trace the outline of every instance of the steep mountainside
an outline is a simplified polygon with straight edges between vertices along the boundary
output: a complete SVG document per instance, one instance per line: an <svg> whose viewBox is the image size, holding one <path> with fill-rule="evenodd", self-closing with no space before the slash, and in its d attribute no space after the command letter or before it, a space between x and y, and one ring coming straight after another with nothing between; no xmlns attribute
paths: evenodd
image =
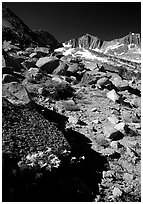
<svg viewBox="0 0 143 204"><path fill-rule="evenodd" d="M73 39L68 41L62 44L66 47L70 47L75 48L80 47L78 48L90 49L107 54L119 57L120 58L124 58L129 60L131 59L140 60L141 56L141 39L140 34L130 33L128 35L122 38L111 40L113 41L103 41L98 38L93 36L89 34L87 34L77 39Z"/></svg>
<svg viewBox="0 0 143 204"><path fill-rule="evenodd" d="M9 39L12 43L24 48L32 46L49 46L53 49L59 47L60 43L50 34L46 31L41 31L43 30L37 31L33 31L28 28L18 17L18 16L13 13L12 11L5 7L3 7L2 12L2 28L3 42L4 40L9 41Z"/></svg>

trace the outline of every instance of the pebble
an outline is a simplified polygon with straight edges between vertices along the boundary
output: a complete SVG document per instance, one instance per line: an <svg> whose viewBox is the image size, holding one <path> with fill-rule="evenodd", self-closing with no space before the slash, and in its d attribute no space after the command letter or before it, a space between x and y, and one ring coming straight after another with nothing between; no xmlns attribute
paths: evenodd
<svg viewBox="0 0 143 204"><path fill-rule="evenodd" d="M116 187L114 188L112 194L113 192L113 196L118 197L122 195L122 191L118 188Z"/></svg>
<svg viewBox="0 0 143 204"><path fill-rule="evenodd" d="M115 129L120 130L124 130L125 124L126 123L122 122L117 124L114 126Z"/></svg>
<svg viewBox="0 0 143 204"><path fill-rule="evenodd" d="M123 178L127 183L128 181L128 183L133 181L133 175L128 173L124 173Z"/></svg>
<svg viewBox="0 0 143 204"><path fill-rule="evenodd" d="M120 121L118 119L115 115L111 115L113 116L107 118L109 122L110 122L115 125L116 124Z"/></svg>
<svg viewBox="0 0 143 204"><path fill-rule="evenodd" d="M108 92L107 93L107 98L108 98L114 102L115 103L118 99L119 101L119 96L114 89Z"/></svg>

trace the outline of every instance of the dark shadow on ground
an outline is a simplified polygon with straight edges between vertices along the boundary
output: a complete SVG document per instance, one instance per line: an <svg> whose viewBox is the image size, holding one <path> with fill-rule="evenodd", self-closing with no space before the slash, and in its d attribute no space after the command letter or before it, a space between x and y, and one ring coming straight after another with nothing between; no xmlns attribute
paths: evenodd
<svg viewBox="0 0 143 204"><path fill-rule="evenodd" d="M37 106L42 115L49 120L56 123L60 128L71 147L71 153L67 154L62 154L58 157L61 159L61 164L59 168L53 168L52 171L48 171L44 168L40 169L32 169L24 168L20 169L17 164L19 162L15 159L11 158L5 154L3 155L2 190L2 198L3 202L68 202L92 202L95 198L98 193L99 189L98 185L101 181L102 177L102 172L107 170L108 164L106 157L102 156L91 148L91 141L86 137L82 134L71 129L65 129L64 124L67 118L59 114L52 111L46 109L40 106Z"/></svg>

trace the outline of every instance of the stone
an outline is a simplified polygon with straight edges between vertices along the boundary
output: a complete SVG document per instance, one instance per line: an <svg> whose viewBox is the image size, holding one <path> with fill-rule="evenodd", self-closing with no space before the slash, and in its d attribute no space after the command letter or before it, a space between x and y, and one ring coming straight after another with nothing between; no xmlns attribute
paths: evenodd
<svg viewBox="0 0 143 204"><path fill-rule="evenodd" d="M119 122L118 118L114 115L112 115L112 116L107 118L109 122L111 122L113 124L117 124Z"/></svg>
<svg viewBox="0 0 143 204"><path fill-rule="evenodd" d="M31 59L29 60L25 60L25 61L21 63L26 69L29 69L33 67L36 67L36 62L33 58L33 60Z"/></svg>
<svg viewBox="0 0 143 204"><path fill-rule="evenodd" d="M132 122L132 112L129 110L124 110L126 109L122 110L122 118L125 123L129 123Z"/></svg>
<svg viewBox="0 0 143 204"><path fill-rule="evenodd" d="M97 80L97 86L98 88L102 88L102 86L107 85L109 83L109 79L106 77L104 77Z"/></svg>
<svg viewBox="0 0 143 204"><path fill-rule="evenodd" d="M97 144L106 148L107 147L109 147L109 142L104 136L100 135L99 134L96 138L96 142Z"/></svg>
<svg viewBox="0 0 143 204"><path fill-rule="evenodd" d="M65 75L68 68L68 66L65 62L61 61L58 63L60 63L58 67L53 71L53 74L58 75Z"/></svg>
<svg viewBox="0 0 143 204"><path fill-rule="evenodd" d="M78 118L73 116L69 116L68 121L68 122L73 124L76 125L77 124L79 119Z"/></svg>
<svg viewBox="0 0 143 204"><path fill-rule="evenodd" d="M103 132L106 137L109 138L111 134L117 131L113 126L108 125L103 127Z"/></svg>
<svg viewBox="0 0 143 204"><path fill-rule="evenodd" d="M36 47L34 50L34 52L40 52L44 53L49 54L50 50L50 48L44 47Z"/></svg>
<svg viewBox="0 0 143 204"><path fill-rule="evenodd" d="M128 81L117 78L114 78L113 82L112 80L113 85L121 91L123 91L127 89L129 85L128 82Z"/></svg>
<svg viewBox="0 0 143 204"><path fill-rule="evenodd" d="M97 110L97 108L95 107L91 109L91 112L96 112Z"/></svg>
<svg viewBox="0 0 143 204"><path fill-rule="evenodd" d="M49 74L52 74L55 69L59 66L59 59L58 59L54 57L43 57L41 58L37 61L36 66L37 66L43 71Z"/></svg>
<svg viewBox="0 0 143 204"><path fill-rule="evenodd" d="M12 68L13 71L20 72L21 71L23 67L22 66L20 61L19 63L19 59L16 59L10 56L4 51L2 57L2 69L4 67L8 67Z"/></svg>
<svg viewBox="0 0 143 204"><path fill-rule="evenodd" d="M120 130L124 130L126 124L123 122L119 123L114 126L115 129Z"/></svg>
<svg viewBox="0 0 143 204"><path fill-rule="evenodd" d="M131 105L135 107L136 108L141 107L141 98L139 97L137 98L136 98L131 101Z"/></svg>
<svg viewBox="0 0 143 204"><path fill-rule="evenodd" d="M80 109L76 103L72 100L68 100L66 101L62 101L63 108L68 111L79 111Z"/></svg>
<svg viewBox="0 0 143 204"><path fill-rule="evenodd" d="M107 93L107 98L108 98L114 102L115 103L118 99L119 101L119 96L114 89L108 92Z"/></svg>
<svg viewBox="0 0 143 204"><path fill-rule="evenodd" d="M97 119L96 119L92 121L92 123L99 124L99 120Z"/></svg>
<svg viewBox="0 0 143 204"><path fill-rule="evenodd" d="M12 75L8 74L3 74L3 78L2 81L3 85L5 83L15 82L19 82L19 80Z"/></svg>
<svg viewBox="0 0 143 204"><path fill-rule="evenodd" d="M114 197L120 197L122 194L122 192L119 188L115 187L114 188L112 192Z"/></svg>
<svg viewBox="0 0 143 204"><path fill-rule="evenodd" d="M112 148L117 150L119 145L120 144L116 141L111 141L110 145Z"/></svg>
<svg viewBox="0 0 143 204"><path fill-rule="evenodd" d="M134 178L133 174L125 173L124 172L123 178L127 183L131 183L133 180L133 176Z"/></svg>
<svg viewBox="0 0 143 204"><path fill-rule="evenodd" d="M15 82L10 82L12 83L4 84L3 83L2 90L2 96L7 98L11 103L16 104L27 104L31 101L30 100L28 93L26 89L21 83Z"/></svg>
<svg viewBox="0 0 143 204"><path fill-rule="evenodd" d="M70 64L67 70L68 72L75 73L78 71L79 67L80 66L76 63L75 63L71 65Z"/></svg>
<svg viewBox="0 0 143 204"><path fill-rule="evenodd" d="M113 132L109 137L109 139L114 140L112 141L116 141L122 139L124 136L124 134L119 131L115 131L117 132Z"/></svg>

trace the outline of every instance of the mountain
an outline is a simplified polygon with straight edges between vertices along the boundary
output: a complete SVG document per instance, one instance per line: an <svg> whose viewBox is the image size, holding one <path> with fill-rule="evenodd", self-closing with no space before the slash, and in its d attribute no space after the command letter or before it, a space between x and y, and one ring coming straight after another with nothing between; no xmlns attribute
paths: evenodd
<svg viewBox="0 0 143 204"><path fill-rule="evenodd" d="M35 31L33 31L26 25L25 25L23 21L9 9L5 7L3 7L2 10L2 33L3 41L11 41L13 45L14 44L17 45L22 48L37 46L43 46L47 47L50 46L53 50L61 45L51 34L46 31L39 30Z"/></svg>
<svg viewBox="0 0 143 204"><path fill-rule="evenodd" d="M109 55L115 56L121 58L129 60L135 60L137 61L141 59L141 39L140 34L134 33L129 33L127 36L109 41L103 41L98 38L89 34L85 34L85 35L76 39L72 39L62 44L66 47L75 48L80 48L89 49L102 53Z"/></svg>

